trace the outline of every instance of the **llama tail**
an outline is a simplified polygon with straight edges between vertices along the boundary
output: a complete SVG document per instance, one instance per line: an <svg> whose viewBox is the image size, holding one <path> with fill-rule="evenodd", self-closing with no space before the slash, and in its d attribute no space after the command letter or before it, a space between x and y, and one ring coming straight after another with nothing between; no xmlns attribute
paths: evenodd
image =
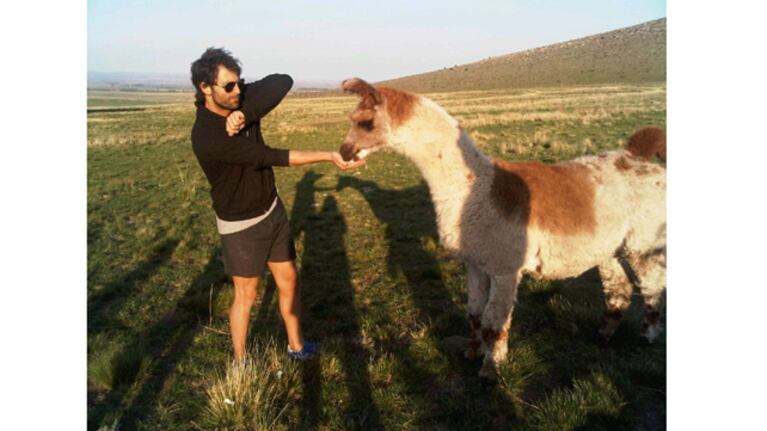
<svg viewBox="0 0 767 431"><path fill-rule="evenodd" d="M625 149L635 156L652 161L657 156L661 161L666 162L666 134L664 130L654 127L645 127L637 131L630 137Z"/></svg>

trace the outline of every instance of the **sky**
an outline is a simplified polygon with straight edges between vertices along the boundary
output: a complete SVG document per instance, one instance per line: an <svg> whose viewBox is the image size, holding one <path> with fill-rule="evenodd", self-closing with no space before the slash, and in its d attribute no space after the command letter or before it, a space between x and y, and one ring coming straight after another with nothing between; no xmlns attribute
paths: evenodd
<svg viewBox="0 0 767 431"><path fill-rule="evenodd" d="M291 74L297 80L339 81L354 75L375 81L430 71L625 27L666 16L666 1L569 1L565 0L521 1L374 1L275 1L171 0L162 2L142 0L89 0L87 14L87 55L89 72L131 72L187 75L192 62L208 47L225 47L243 62L243 77L253 79L275 72Z"/></svg>

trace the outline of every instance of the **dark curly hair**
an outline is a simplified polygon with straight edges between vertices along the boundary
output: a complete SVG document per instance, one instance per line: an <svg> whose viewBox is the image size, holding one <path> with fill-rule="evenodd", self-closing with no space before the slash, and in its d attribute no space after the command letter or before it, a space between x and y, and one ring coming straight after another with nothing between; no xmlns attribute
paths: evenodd
<svg viewBox="0 0 767 431"><path fill-rule="evenodd" d="M200 89L200 84L204 82L209 85L213 85L216 79L219 65L223 66L239 75L241 74L241 69L239 60L232 56L230 52L222 48L214 48L210 47L204 52L200 58L191 64L191 79L196 91L195 97L197 102L204 103L205 98L203 93Z"/></svg>

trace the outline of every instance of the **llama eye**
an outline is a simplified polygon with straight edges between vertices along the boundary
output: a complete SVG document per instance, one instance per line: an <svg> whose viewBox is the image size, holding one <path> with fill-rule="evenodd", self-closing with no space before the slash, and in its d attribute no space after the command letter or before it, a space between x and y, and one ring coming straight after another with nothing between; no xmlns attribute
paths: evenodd
<svg viewBox="0 0 767 431"><path fill-rule="evenodd" d="M358 126L368 131L369 131L373 130L374 126L373 125L373 120L364 120L366 121L362 121L358 122Z"/></svg>

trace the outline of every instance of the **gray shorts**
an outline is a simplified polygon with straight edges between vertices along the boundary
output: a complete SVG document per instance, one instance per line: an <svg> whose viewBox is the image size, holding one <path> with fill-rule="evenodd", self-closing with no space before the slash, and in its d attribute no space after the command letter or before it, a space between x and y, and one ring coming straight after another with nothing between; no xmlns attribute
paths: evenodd
<svg viewBox="0 0 767 431"><path fill-rule="evenodd" d="M295 260L296 256L295 246L288 220L287 214L282 202L279 198L273 211L264 219L255 225L238 232L220 235L223 255L223 260L226 274L235 276L248 277L254 277L261 276L266 268L267 262L283 262Z"/></svg>

